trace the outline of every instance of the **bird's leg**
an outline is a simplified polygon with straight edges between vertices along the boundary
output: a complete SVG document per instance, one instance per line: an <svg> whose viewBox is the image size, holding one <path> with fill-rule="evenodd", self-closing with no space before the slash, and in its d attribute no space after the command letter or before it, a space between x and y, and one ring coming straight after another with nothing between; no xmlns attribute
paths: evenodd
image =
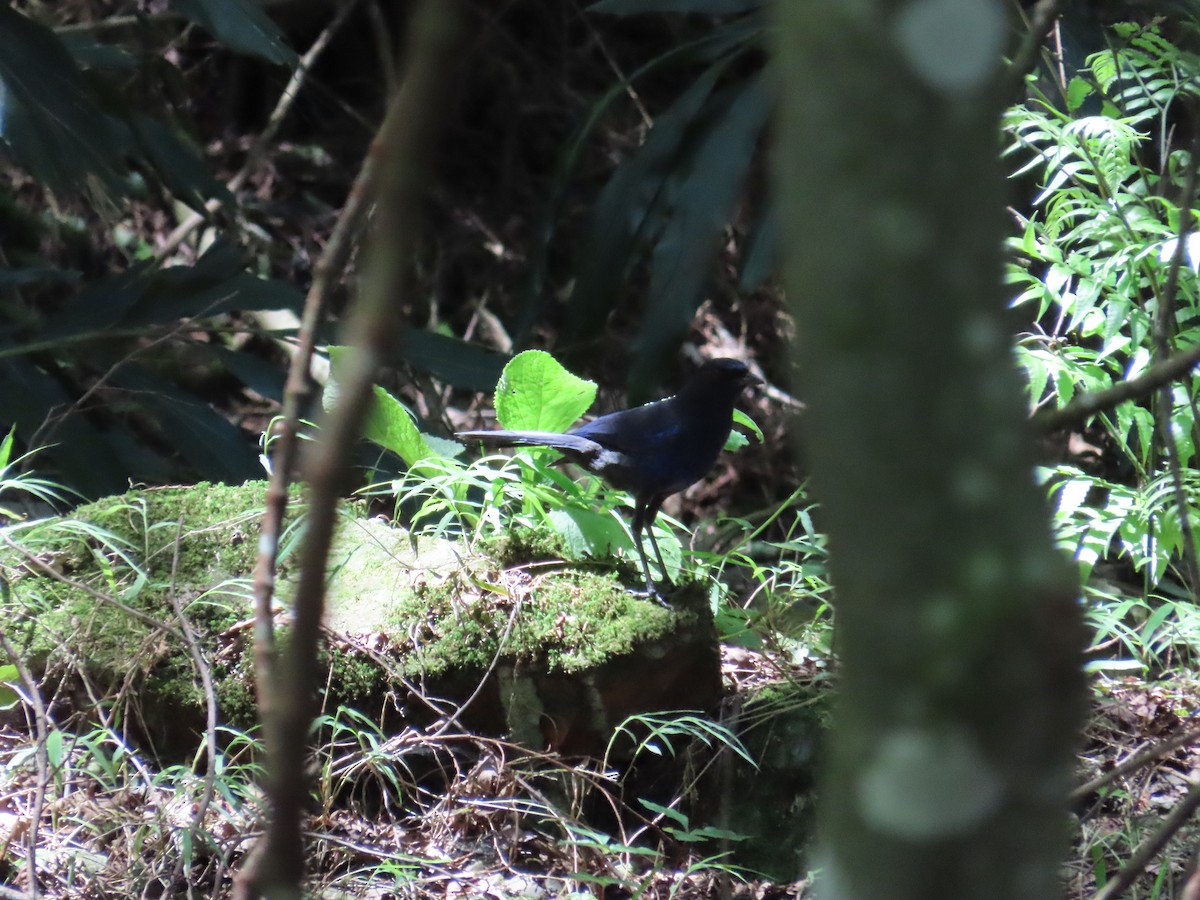
<svg viewBox="0 0 1200 900"><path fill-rule="evenodd" d="M643 526L650 539L661 573L662 581L669 585L672 584L667 568L653 532L653 526L662 503L662 498L654 498L647 503L643 519Z"/></svg>
<svg viewBox="0 0 1200 900"><path fill-rule="evenodd" d="M642 569L645 581L645 594L648 596L657 596L657 592L654 587L652 577L649 569L648 560L641 537L640 533L637 534L636 540Z"/></svg>
<svg viewBox="0 0 1200 900"><path fill-rule="evenodd" d="M649 596L655 593L642 538L642 534L644 526L644 505L640 501L635 504L635 509L632 517L631 528L636 548L638 552L645 581L647 595Z"/></svg>
<svg viewBox="0 0 1200 900"><path fill-rule="evenodd" d="M646 518L648 513L652 523L656 515L658 517L661 500L637 500L634 506L634 519L631 524L634 535L634 542L637 546L637 555L642 561L642 575L646 577L646 595L658 602L659 606L665 606L670 610L671 606L654 587L654 582L650 575L650 564L646 556L646 548L642 541L642 531L647 529ZM654 556L658 558L662 571L662 578L669 583L666 566L662 561L662 554L659 550L658 541L654 541L654 533L650 531L650 546L654 547Z"/></svg>

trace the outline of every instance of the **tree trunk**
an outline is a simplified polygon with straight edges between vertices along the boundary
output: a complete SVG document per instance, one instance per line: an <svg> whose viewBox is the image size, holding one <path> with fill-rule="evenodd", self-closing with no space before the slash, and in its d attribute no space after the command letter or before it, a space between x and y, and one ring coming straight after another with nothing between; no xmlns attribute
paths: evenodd
<svg viewBox="0 0 1200 900"><path fill-rule="evenodd" d="M1005 235L1003 177L998 164L1001 60L1009 32L1000 0L865 0L825 3L787 1L774 5L781 100L777 169L785 208L785 278L798 325L808 458L831 549L841 663L838 711L822 788L822 896L838 898L1036 898L1058 895L1075 736L1084 707L1077 580L1053 545L1042 491L1034 483L1022 395L1003 322L1002 242Z"/></svg>

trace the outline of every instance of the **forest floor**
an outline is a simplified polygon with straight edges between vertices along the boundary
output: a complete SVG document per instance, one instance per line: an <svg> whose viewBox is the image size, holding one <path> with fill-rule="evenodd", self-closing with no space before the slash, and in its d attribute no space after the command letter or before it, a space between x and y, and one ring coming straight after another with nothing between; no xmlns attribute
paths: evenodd
<svg viewBox="0 0 1200 900"><path fill-rule="evenodd" d="M626 805L618 778L597 761L565 760L461 732L425 745L409 736L363 737L362 721L346 721L313 756L318 788L305 830L309 861L308 888L313 897L428 898L704 898L800 898L812 896L807 879L786 884L757 876L723 855L729 842L687 838L687 819L650 821ZM112 729L72 735L57 731L42 741L10 719L0 736L0 897L23 897L25 864L34 858L43 898L236 896L236 876L261 829L262 795L253 780L258 763L237 741L228 743L215 778L202 776L203 764L165 766L120 741ZM1091 898L1138 845L1153 837L1189 793L1200 757L1196 711L1200 704L1200 685L1127 679L1098 681L1074 798L1074 851L1064 871L1068 898ZM1197 830L1192 826L1171 833L1165 850L1135 883L1134 897L1177 897L1189 870ZM777 658L739 648L724 649L724 684L732 699L763 689L789 668ZM817 683L811 666L790 668L790 677ZM441 771L437 779L416 778L415 769L428 762ZM595 809L624 807L620 824L600 814Z"/></svg>

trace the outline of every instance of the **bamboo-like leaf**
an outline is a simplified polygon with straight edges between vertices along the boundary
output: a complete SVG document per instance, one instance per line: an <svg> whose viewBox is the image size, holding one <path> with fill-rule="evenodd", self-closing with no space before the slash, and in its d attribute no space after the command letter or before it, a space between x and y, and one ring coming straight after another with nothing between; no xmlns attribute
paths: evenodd
<svg viewBox="0 0 1200 900"><path fill-rule="evenodd" d="M666 181L677 166L679 156L686 153L691 127L732 59L728 54L705 70L665 113L660 115L639 151L618 169L597 199L585 257L571 299L571 319L564 331L564 341L576 341L593 333L603 322L603 316L610 309L630 263L638 238L646 233L651 213L660 202Z"/></svg>
<svg viewBox="0 0 1200 900"><path fill-rule="evenodd" d="M245 271L242 253L233 244L218 242L193 265L159 269L143 266L98 281L69 301L39 337L40 342L87 339L100 336L107 329L133 329L168 323L183 318L203 318L234 310L299 309L303 296L292 286L282 281L258 278Z"/></svg>
<svg viewBox="0 0 1200 900"><path fill-rule="evenodd" d="M761 32L762 23L751 18L734 21L697 40L679 45L644 64L629 75L627 79L612 85L599 100L593 103L584 122L574 134L559 158L544 217L539 229L540 238L529 267L530 273L523 310L512 332L516 345L524 345L544 306L547 293L545 287L549 245L573 176L596 128L616 100L626 96L631 88L648 74L671 66L708 65L740 46L747 44Z"/></svg>
<svg viewBox="0 0 1200 900"><path fill-rule="evenodd" d="M0 360L0 382L5 386L0 395L0 428L6 431L15 426L24 440L40 431L52 414L56 418L50 430L41 431L40 439L48 445L41 451L39 468L50 473L69 473L72 488L88 498L119 491L126 488L131 472L140 478L160 478L166 475L165 467L153 468L145 452L131 453L120 429L99 429L82 413L73 409L73 399L58 381L41 368L22 358Z"/></svg>
<svg viewBox="0 0 1200 900"><path fill-rule="evenodd" d="M237 483L261 474L255 442L247 431L237 427L196 396L184 392L165 379L136 362L127 362L110 375L110 386L124 392L146 410L168 440L172 448L190 464L198 480L217 481Z"/></svg>
<svg viewBox="0 0 1200 900"><path fill-rule="evenodd" d="M444 383L457 387L478 392L490 391L495 385L505 364L505 357L459 339L423 329L409 329L402 335L398 358L416 369L429 373Z"/></svg>
<svg viewBox="0 0 1200 900"><path fill-rule="evenodd" d="M753 231L747 240L738 286L744 291L750 292L761 286L774 272L777 264L780 238L779 219L777 203L772 199L756 222Z"/></svg>
<svg viewBox="0 0 1200 900"><path fill-rule="evenodd" d="M156 119L142 115L134 115L130 122L138 148L160 177L167 188L179 199L195 209L201 209L206 199L217 198L232 204L233 198L225 186L213 176L196 148L178 134Z"/></svg>
<svg viewBox="0 0 1200 900"><path fill-rule="evenodd" d="M636 355L631 382L644 384L684 333L704 295L712 259L722 233L727 226L772 104L766 76L761 74L723 92L704 133L696 136L671 217L653 251L651 262L652 270L648 306L636 346Z"/></svg>
<svg viewBox="0 0 1200 900"><path fill-rule="evenodd" d="M123 124L107 114L99 105L93 90L60 39L49 29L25 17L6 5L0 5L0 135L19 161L36 178L54 187L67 188L82 185L90 174L113 193L123 190L124 157L130 146L130 137Z"/></svg>
<svg viewBox="0 0 1200 900"><path fill-rule="evenodd" d="M279 29L265 13L262 5L251 0L172 0L172 4L180 13L207 30L228 47L236 51L260 57L272 63L294 65L297 61L297 55L286 43Z"/></svg>

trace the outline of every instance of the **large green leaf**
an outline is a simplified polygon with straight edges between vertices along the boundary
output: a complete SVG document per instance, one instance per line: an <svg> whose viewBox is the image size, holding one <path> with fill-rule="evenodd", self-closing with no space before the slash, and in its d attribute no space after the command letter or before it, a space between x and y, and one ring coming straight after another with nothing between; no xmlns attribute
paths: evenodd
<svg viewBox="0 0 1200 900"><path fill-rule="evenodd" d="M455 456L463 450L457 443L422 433L417 426L415 416L395 397L377 385L373 389L374 395L363 428L364 438L396 454L410 467L417 465L421 460L435 456ZM340 389L351 354L359 352L354 346L330 346L328 350L330 361L330 376L323 393L322 401L324 409L329 410L338 402Z"/></svg>
<svg viewBox="0 0 1200 900"><path fill-rule="evenodd" d="M564 432L591 406L596 394L596 385L574 375L561 366L550 354L543 351L531 350L517 355L505 367L495 393L495 406L499 422L506 429Z"/></svg>
<svg viewBox="0 0 1200 900"><path fill-rule="evenodd" d="M364 426L364 437L398 455L407 465L412 466L430 456L436 455L418 428L413 415L399 400L377 385L373 388L374 398Z"/></svg>
<svg viewBox="0 0 1200 900"><path fill-rule="evenodd" d="M19 671L16 665L11 663L0 664L0 710L6 711L16 706L20 701L20 694L11 686L19 682Z"/></svg>
<svg viewBox="0 0 1200 900"><path fill-rule="evenodd" d="M251 0L172 0L172 4L180 13L207 30L230 49L259 57L273 63L295 66L298 56L286 43L279 29L263 10L262 4Z"/></svg>
<svg viewBox="0 0 1200 900"><path fill-rule="evenodd" d="M629 535L618 520L610 513L603 513L590 509L567 506L549 511L547 520L555 532L562 540L566 557L572 560L581 560L589 558L601 559L611 556L616 548L631 550L632 546Z"/></svg>

